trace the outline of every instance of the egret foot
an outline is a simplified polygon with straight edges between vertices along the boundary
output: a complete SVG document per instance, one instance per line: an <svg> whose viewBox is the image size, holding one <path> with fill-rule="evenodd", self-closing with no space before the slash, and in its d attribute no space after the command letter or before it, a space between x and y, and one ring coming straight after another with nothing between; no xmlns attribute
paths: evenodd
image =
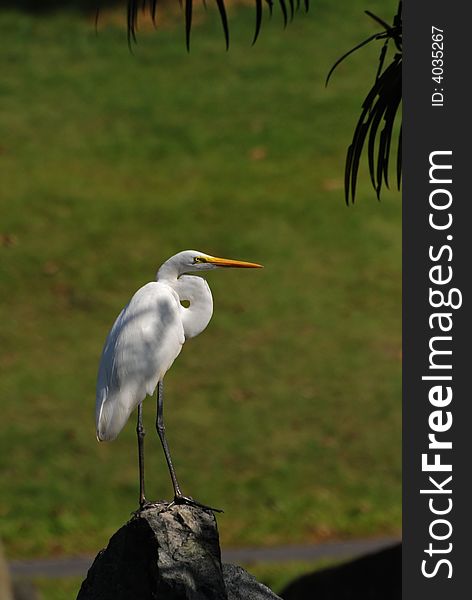
<svg viewBox="0 0 472 600"><path fill-rule="evenodd" d="M135 511L133 511L130 515L137 516L142 512L147 509L154 508L162 504L169 505L169 503L164 501L150 502L152 501L143 500L145 501L141 502L139 508Z"/></svg>
<svg viewBox="0 0 472 600"><path fill-rule="evenodd" d="M169 504L169 508L175 505L184 504L200 508L214 512L222 513L225 512L221 509L214 508L207 505L201 503L193 499L193 498L182 495L176 495L173 501Z"/></svg>

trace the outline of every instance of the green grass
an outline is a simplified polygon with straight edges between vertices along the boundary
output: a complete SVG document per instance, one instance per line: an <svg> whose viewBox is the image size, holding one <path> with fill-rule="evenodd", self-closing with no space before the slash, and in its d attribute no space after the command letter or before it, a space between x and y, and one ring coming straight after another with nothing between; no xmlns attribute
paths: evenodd
<svg viewBox="0 0 472 600"><path fill-rule="evenodd" d="M243 565L246 570L255 576L257 580L263 583L276 593L280 593L293 580L303 575L326 568L335 564L337 561L326 559L315 561L302 561L298 560L281 563L272 562Z"/></svg>
<svg viewBox="0 0 472 600"><path fill-rule="evenodd" d="M56 579L42 578L33 582L40 595L41 600L73 600L77 597L82 581L78 578L72 578Z"/></svg>
<svg viewBox="0 0 472 600"><path fill-rule="evenodd" d="M137 475L134 424L130 422L115 443L98 445L94 431L94 385L102 343L117 313L137 288L152 278L160 262L185 247L265 264L264 271L209 274L216 312L206 332L188 343L166 379L167 431L184 492L226 510L219 520L222 545L264 545L393 533L400 529L400 346L400 296L401 206L398 194L387 194L377 203L363 167L356 206L345 208L342 187L344 156L361 103L375 71L377 49L366 49L341 67L326 90L324 76L337 56L375 30L362 12L365 7L388 18L396 3L346 1L339 3L315 2L309 16L299 15L285 32L277 15L267 21L257 44L251 48L255 11L245 7L231 10L232 46L227 53L215 10L196 17L190 56L184 51L182 23L170 21L155 33L144 31L133 56L128 51L123 27L104 23L97 38L92 22L70 12L45 19L12 12L0 14L3 45L0 82L1 256L1 347L0 534L11 557L96 553L136 507ZM154 401L146 401L148 490L152 498L170 497L170 486L159 445L152 433Z"/></svg>

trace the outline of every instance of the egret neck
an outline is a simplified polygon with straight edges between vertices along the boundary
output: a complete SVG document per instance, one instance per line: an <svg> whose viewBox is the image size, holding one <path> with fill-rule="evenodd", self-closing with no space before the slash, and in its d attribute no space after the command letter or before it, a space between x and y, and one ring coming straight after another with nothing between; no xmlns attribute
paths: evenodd
<svg viewBox="0 0 472 600"><path fill-rule="evenodd" d="M213 300L211 291L205 279L198 276L181 274L177 266L171 259L162 265L157 274L157 282L168 285L177 295L180 303L185 302L188 306L180 305L180 309L185 338L189 339L198 335L206 328L210 321L213 313Z"/></svg>

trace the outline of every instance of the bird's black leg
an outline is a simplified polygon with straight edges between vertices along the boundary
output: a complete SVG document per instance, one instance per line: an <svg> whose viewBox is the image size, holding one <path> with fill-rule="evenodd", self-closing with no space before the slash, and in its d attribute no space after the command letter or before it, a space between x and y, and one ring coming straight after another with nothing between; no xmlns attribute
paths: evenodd
<svg viewBox="0 0 472 600"><path fill-rule="evenodd" d="M174 490L174 500L172 504L189 504L217 512L222 512L221 510L210 507L200 503L194 500L190 497L184 496L181 491L176 475L165 435L165 429L163 415L163 382L159 381L157 388L157 412L156 427L164 452L171 478Z"/></svg>
<svg viewBox="0 0 472 600"><path fill-rule="evenodd" d="M139 505L141 509L146 505L145 493L144 470L144 440L145 432L142 421L142 401L138 406L137 428L136 428L138 443L139 481L140 490L139 493Z"/></svg>
<svg viewBox="0 0 472 600"><path fill-rule="evenodd" d="M172 481L175 496L183 496L178 482L165 435L165 429L163 415L163 382L159 380L157 388L157 414L156 427L164 452L170 474Z"/></svg>

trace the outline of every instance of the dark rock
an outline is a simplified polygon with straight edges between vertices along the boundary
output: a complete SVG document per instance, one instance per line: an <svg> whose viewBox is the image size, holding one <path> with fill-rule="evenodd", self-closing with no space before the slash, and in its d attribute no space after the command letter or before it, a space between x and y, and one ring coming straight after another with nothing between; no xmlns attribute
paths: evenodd
<svg viewBox="0 0 472 600"><path fill-rule="evenodd" d="M222 566L216 520L212 512L191 506L159 504L143 511L134 517L111 538L107 547L98 554L81 587L76 600L278 600L276 596L265 586L257 582L255 578L241 568L233 565Z"/></svg>
<svg viewBox="0 0 472 600"><path fill-rule="evenodd" d="M260 583L250 574L241 567L230 564L223 564L223 575L227 593L228 600L282 600L277 596L266 586Z"/></svg>
<svg viewBox="0 0 472 600"><path fill-rule="evenodd" d="M77 600L227 600L223 578L216 520L211 512L190 506L181 505L169 507L165 504L160 504L141 512L120 529L110 540L107 548L98 554L81 587Z"/></svg>
<svg viewBox="0 0 472 600"><path fill-rule="evenodd" d="M391 547L334 567L328 568L300 577L289 584L281 593L281 597L285 600L344 600L401 600L401 585L402 577L401 554L401 543Z"/></svg>

